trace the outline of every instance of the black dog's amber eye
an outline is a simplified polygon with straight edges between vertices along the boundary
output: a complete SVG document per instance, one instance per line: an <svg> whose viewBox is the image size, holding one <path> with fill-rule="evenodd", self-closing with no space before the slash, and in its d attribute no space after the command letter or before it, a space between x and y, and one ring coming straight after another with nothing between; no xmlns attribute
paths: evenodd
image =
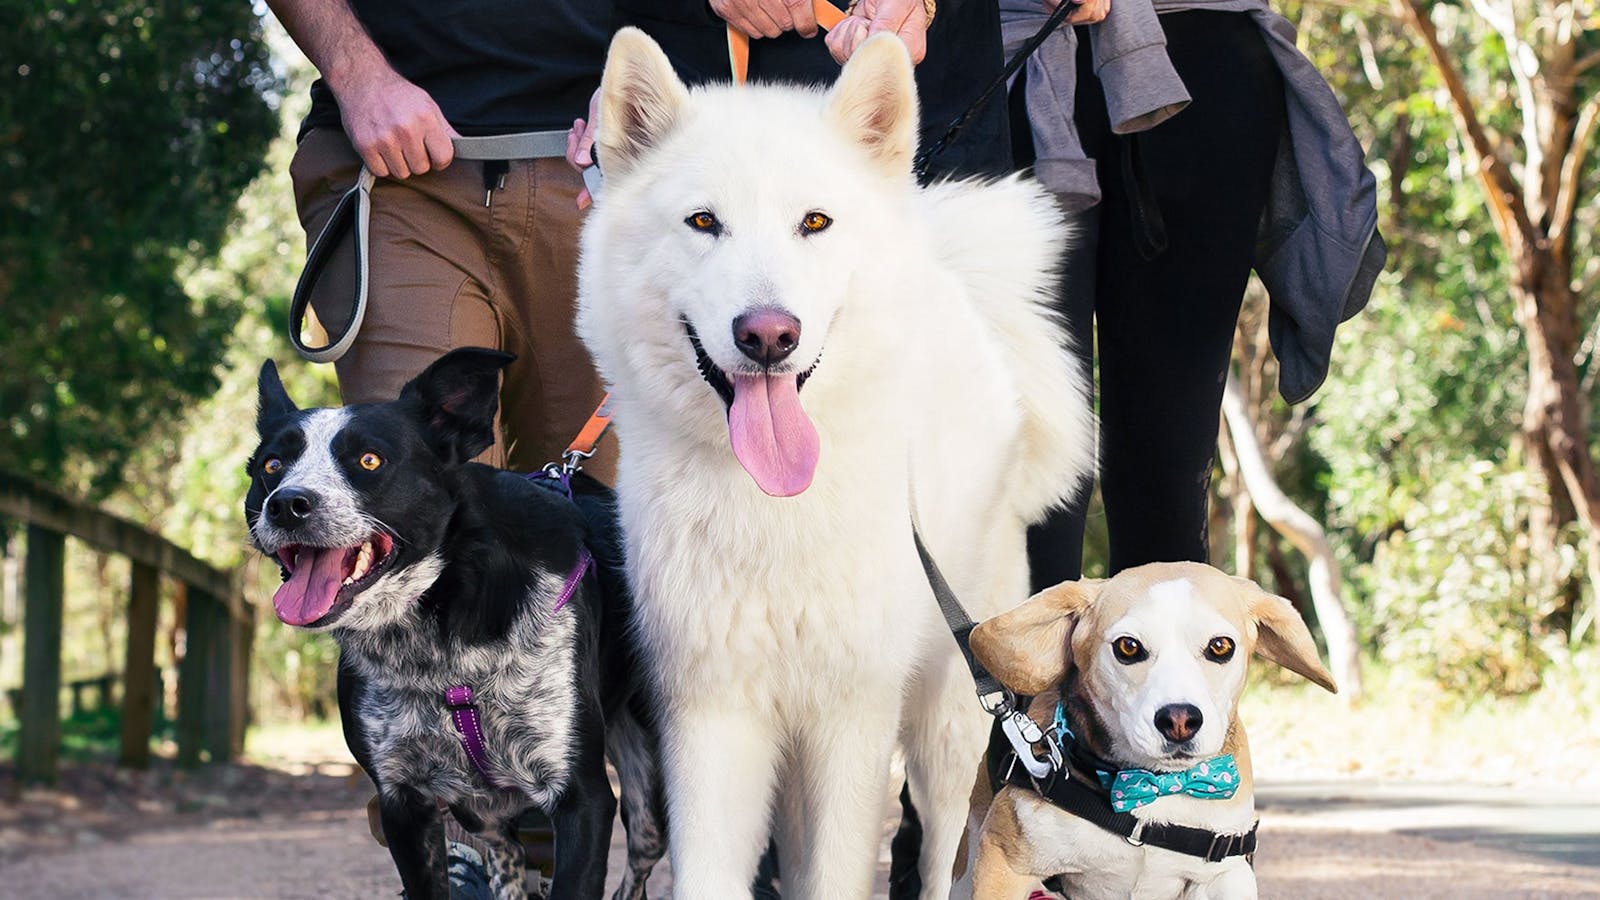
<svg viewBox="0 0 1600 900"><path fill-rule="evenodd" d="M826 229L831 225L833 220L825 214L817 211L811 211L804 216L801 223L801 230L803 234L812 234L820 232Z"/></svg>
<svg viewBox="0 0 1600 900"><path fill-rule="evenodd" d="M1205 651L1206 657L1215 662L1227 662L1234 654L1236 646L1234 640L1225 636L1216 636L1208 644Z"/></svg>
<svg viewBox="0 0 1600 900"><path fill-rule="evenodd" d="M283 469L283 463L278 457L269 457L262 463L261 468L262 472L267 475L276 475Z"/></svg>
<svg viewBox="0 0 1600 900"><path fill-rule="evenodd" d="M1116 639L1113 643L1114 654L1120 663L1131 664L1144 660L1148 657L1148 653L1139 641L1129 636L1124 636Z"/></svg>
<svg viewBox="0 0 1600 900"><path fill-rule="evenodd" d="M362 454L359 460L360 465L366 470L371 471L378 469L383 463L383 459L375 452L368 451Z"/></svg>
<svg viewBox="0 0 1600 900"><path fill-rule="evenodd" d="M721 227L716 217L707 211L701 210L690 215L684 220L687 225L698 231L715 235L720 233Z"/></svg>

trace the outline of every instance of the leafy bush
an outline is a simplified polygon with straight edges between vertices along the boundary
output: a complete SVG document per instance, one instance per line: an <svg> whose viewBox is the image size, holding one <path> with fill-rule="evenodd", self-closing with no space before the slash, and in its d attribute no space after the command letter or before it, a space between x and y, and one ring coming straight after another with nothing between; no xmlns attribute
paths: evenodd
<svg viewBox="0 0 1600 900"><path fill-rule="evenodd" d="M1371 562L1358 568L1355 576L1370 599L1368 630L1385 662L1433 677L1443 687L1466 694L1514 694L1539 688L1543 671L1564 648L1564 637L1545 628L1546 618L1559 606L1558 586L1582 569L1574 534L1561 546L1560 570L1547 578L1530 579L1527 512L1539 495L1526 472L1484 460L1438 468L1435 480L1408 504L1402 525L1378 546Z"/></svg>

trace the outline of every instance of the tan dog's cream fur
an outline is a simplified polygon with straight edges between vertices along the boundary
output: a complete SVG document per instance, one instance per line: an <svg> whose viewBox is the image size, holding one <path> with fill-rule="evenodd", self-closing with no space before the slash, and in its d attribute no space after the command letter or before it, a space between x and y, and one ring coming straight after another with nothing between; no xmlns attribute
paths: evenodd
<svg viewBox="0 0 1600 900"><path fill-rule="evenodd" d="M1170 822L1222 833L1246 833L1255 822L1250 755L1244 729L1236 717L1248 656L1257 654L1334 692L1335 682L1320 662L1311 635L1293 605L1250 582L1197 563L1158 563L1124 571L1110 580L1069 582L1041 592L1016 609L983 622L972 632L971 647L982 663L1013 691L1036 696L1028 714L1047 727L1061 695L1080 742L1097 755L1130 767L1173 772L1218 755L1233 753L1239 768L1239 791L1229 800L1168 796L1133 811L1132 815L1151 822ZM973 896L981 900L1018 900L1044 877L1059 875L1073 900L1178 898L1222 900L1257 897L1254 872L1243 856L1214 863L1164 849L1134 844L1052 805L1033 792L1008 785L997 793L980 827L973 852ZM1161 704L1191 703L1208 714L1180 755L1158 734L1150 713ZM1136 663L1119 662L1111 645L1121 637L1133 637L1148 651L1148 658ZM1209 641L1224 636L1236 644L1230 658L1221 663L1205 655Z"/></svg>

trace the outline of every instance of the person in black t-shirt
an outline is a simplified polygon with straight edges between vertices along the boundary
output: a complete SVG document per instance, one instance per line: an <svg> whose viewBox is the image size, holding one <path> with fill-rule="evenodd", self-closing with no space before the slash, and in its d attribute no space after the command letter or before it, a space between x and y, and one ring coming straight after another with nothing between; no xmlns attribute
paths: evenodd
<svg viewBox="0 0 1600 900"><path fill-rule="evenodd" d="M364 168L374 176L367 240L368 306L347 352L335 362L345 403L391 400L408 380L450 349L469 345L502 348L519 356L506 370L496 445L479 460L529 472L557 458L603 396L603 387L573 329L581 178L561 161L565 131L598 84L614 13L606 0L269 0L269 6L319 71L291 170L299 214L309 239L318 236ZM353 241L347 240L311 280L309 299L319 322L336 335L353 319L356 293ZM523 148L511 152L540 158L502 158L461 160L453 140L546 131L543 151ZM614 472L615 446L607 443L585 470L608 483Z"/></svg>

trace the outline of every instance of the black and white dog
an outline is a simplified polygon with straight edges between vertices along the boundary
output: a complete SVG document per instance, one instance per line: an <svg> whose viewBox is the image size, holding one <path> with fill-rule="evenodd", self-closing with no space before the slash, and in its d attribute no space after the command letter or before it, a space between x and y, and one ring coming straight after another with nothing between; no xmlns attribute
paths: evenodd
<svg viewBox="0 0 1600 900"><path fill-rule="evenodd" d="M348 747L377 787L383 830L409 899L449 897L441 804L488 845L491 884L497 898L523 898L523 855L514 833L514 819L532 806L549 813L557 835L552 897L600 898L616 802L604 766L608 747L622 783L630 862L617 898L643 897L644 879L664 849L664 823L648 707L634 687L635 663L626 634L627 596L619 570L590 562L597 535L575 501L518 475L468 461L492 444L500 369L514 357L494 350L464 349L448 353L405 386L395 402L300 411L286 394L272 361L264 364L259 381L258 447L249 464L252 482L244 508L255 547L280 562L285 580L273 598L278 618L292 626L330 632L341 648L339 703Z"/></svg>

